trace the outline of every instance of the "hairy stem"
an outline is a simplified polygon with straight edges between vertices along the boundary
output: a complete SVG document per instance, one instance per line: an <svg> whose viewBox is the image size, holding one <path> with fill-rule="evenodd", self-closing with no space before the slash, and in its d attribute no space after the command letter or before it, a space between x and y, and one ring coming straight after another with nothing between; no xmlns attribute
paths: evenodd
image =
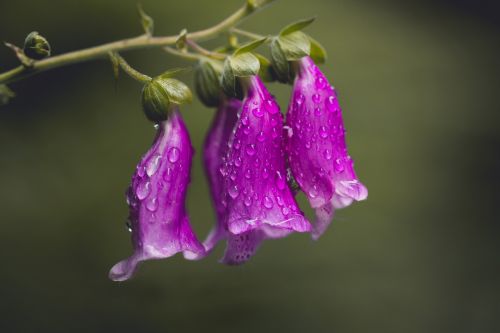
<svg viewBox="0 0 500 333"><path fill-rule="evenodd" d="M179 36L173 36L153 37L146 35L126 39L63 54L42 60L36 61L29 67L22 65L6 72L0 74L0 84L4 84L13 82L50 69L100 58L107 57L110 52L119 52L137 49L160 47L174 44ZM235 26L251 14L276 0L247 0L246 4L224 20L213 26L206 29L186 34L186 38L195 41L202 41L213 37Z"/></svg>

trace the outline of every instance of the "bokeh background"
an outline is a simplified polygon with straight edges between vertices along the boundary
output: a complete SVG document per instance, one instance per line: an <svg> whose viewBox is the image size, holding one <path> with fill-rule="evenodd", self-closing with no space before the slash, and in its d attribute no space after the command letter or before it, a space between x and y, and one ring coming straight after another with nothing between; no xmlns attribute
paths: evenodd
<svg viewBox="0 0 500 333"><path fill-rule="evenodd" d="M339 211L333 225L318 243L303 235L294 235L286 239L266 242L251 261L242 267L227 267L217 263L224 246L202 262L188 262L179 257L143 264L135 279L125 283L112 283L106 276L111 265L131 252L129 235L124 226L127 210L123 195L136 164L151 142L155 132L140 110L140 86L123 74L116 88L110 64L102 60L57 69L11 85L18 97L0 111L0 332L416 332L490 333L500 331L500 211L500 102L500 15L494 1L282 0L251 18L241 26L259 33L274 33L295 19L318 15L317 21L307 31L323 43L329 52L329 62L322 67L338 89L348 132L348 143L360 177L370 190L369 200ZM135 0L51 0L0 1L0 39L21 45L26 34L36 29L49 39L56 54L140 34ZM193 31L216 23L241 5L242 0L207 1L195 0L172 1L142 0L145 10L155 18L157 35L173 34L185 27ZM195 102L183 110L197 153L195 158L188 204L194 229L202 239L215 222L199 155L205 131L214 112ZM124 54L136 68L153 75L170 68L189 64L155 49ZM0 49L0 70L18 65L9 49ZM269 87L285 108L290 87L274 84ZM191 83L189 73L181 77Z"/></svg>

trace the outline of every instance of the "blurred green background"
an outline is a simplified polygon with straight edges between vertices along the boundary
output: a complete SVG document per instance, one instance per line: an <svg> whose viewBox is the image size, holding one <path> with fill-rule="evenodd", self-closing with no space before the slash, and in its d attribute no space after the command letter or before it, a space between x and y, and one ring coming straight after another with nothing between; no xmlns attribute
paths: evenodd
<svg viewBox="0 0 500 333"><path fill-rule="evenodd" d="M295 235L282 240L266 242L251 261L242 267L227 267L217 263L224 246L202 262L186 262L180 256L144 264L133 281L113 284L106 276L111 265L131 252L129 234L123 225L128 212L123 195L138 160L150 145L155 131L140 112L140 86L122 74L116 90L109 62L102 60L57 69L11 85L18 97L0 111L0 332L386 332L500 332L500 262L499 258L500 142L500 24L500 17L493 1L424 1L282 0L241 25L258 33L276 33L283 25L300 18L318 15L317 22L306 30L329 49L329 62L322 67L338 89L348 132L348 143L360 177L370 190L369 199L338 212L334 224L318 242L312 242L307 235ZM141 30L136 11L136 0L0 1L0 39L22 45L25 35L35 29L48 37L56 54L140 34ZM218 22L242 4L242 0L206 1L195 0L173 1L143 0L144 9L155 18L157 35L173 34L185 27L193 31ZM197 152L188 204L193 226L201 239L215 223L199 153L213 111L196 102L182 109ZM133 66L152 75L187 64L156 49L124 54ZM18 65L9 49L0 49L0 71ZM274 84L269 87L285 108L290 87ZM181 77L191 83L189 73Z"/></svg>

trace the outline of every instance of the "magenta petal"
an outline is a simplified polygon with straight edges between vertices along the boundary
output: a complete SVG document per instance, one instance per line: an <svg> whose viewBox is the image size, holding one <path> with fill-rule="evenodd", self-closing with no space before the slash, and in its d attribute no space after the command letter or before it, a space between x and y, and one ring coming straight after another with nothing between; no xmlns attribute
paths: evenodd
<svg viewBox="0 0 500 333"><path fill-rule="evenodd" d="M226 205L226 219L229 232L236 235L241 234L264 227L269 228L301 232L309 231L311 227L298 207L287 183L285 167L285 159L283 145L283 119L278 106L257 76L249 79L250 85L227 154L225 162L220 171L224 177L224 184L225 188L223 201Z"/></svg>
<svg viewBox="0 0 500 333"><path fill-rule="evenodd" d="M187 188L190 180L190 173L193 151L187 130L178 111L174 111L168 120L160 124L157 135L151 148L140 162L132 179L132 183L127 194L127 199L129 206L129 219L132 232L132 239L134 250L133 255L115 265L111 270L109 276L112 280L119 281L125 280L131 277L141 261L152 259L159 259L169 257L179 252L183 252L188 257L204 254L204 249L202 245L197 239L189 224L189 220L185 208L185 200Z"/></svg>
<svg viewBox="0 0 500 333"><path fill-rule="evenodd" d="M325 77L310 57L304 57L300 62L300 72L295 81L292 95L288 110L287 124L290 128L287 147L288 158L293 175L302 190L307 196L311 206L317 210L317 225L313 237L317 238L326 228L333 215L333 210L326 215L324 207L342 208L351 204L354 200L359 201L367 198L368 192L365 186L359 182L353 167L353 161L348 154L345 138L345 130L342 118L342 114L335 91L330 85Z"/></svg>

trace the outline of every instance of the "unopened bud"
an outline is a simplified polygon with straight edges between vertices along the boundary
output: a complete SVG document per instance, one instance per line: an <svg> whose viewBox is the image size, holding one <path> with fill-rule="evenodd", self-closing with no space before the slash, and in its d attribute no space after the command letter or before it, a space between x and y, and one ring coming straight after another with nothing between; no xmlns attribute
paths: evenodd
<svg viewBox="0 0 500 333"><path fill-rule="evenodd" d="M51 52L51 48L49 43L46 38L45 38L35 31L33 31L26 37L23 50L25 55L31 59L40 60L50 56Z"/></svg>

